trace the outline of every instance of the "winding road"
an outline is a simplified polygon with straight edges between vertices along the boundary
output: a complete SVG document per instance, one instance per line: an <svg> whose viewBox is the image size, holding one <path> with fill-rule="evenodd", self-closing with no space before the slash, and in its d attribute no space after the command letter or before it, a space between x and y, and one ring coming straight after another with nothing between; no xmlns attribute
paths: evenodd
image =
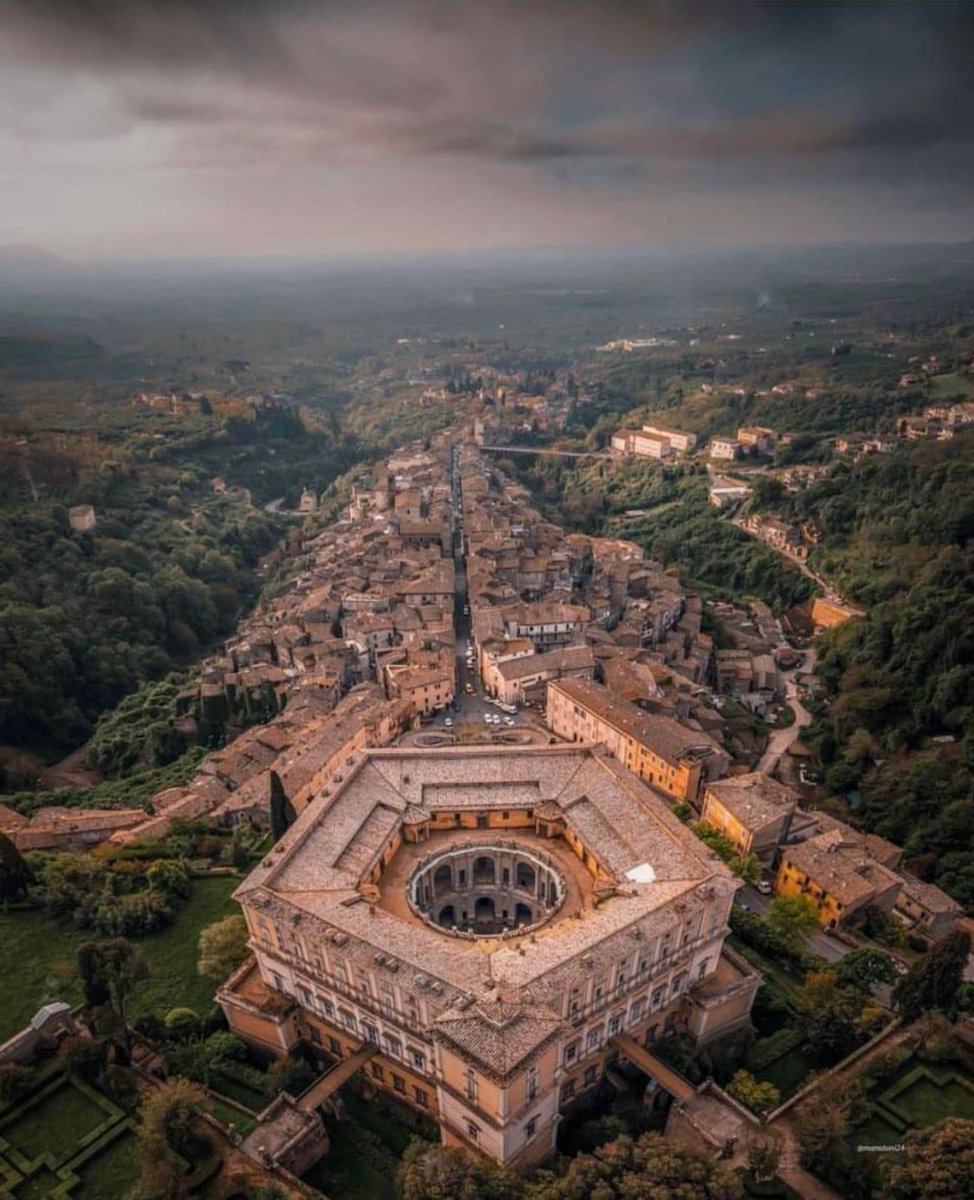
<svg viewBox="0 0 974 1200"><path fill-rule="evenodd" d="M773 730L766 749L756 769L765 774L772 774L779 761L791 745L812 722L812 716L800 701L798 693L797 676L800 669L804 674L814 671L816 660L816 651L812 647L805 654L800 667L782 673L785 689L785 702L795 714L795 722L787 727Z"/></svg>

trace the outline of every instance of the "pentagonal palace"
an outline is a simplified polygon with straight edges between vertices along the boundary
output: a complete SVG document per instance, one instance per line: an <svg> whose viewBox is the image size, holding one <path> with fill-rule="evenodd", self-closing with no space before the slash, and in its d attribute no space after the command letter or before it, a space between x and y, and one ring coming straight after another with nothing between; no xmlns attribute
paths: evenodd
<svg viewBox="0 0 974 1200"><path fill-rule="evenodd" d="M281 1055L303 1039L335 1058L357 1057L373 1083L439 1122L443 1140L520 1167L550 1155L560 1114L601 1078L606 1065L681 1027L703 1041L747 1020L758 978L723 945L736 882L722 862L672 814L668 802L605 753L588 745L372 750L356 755L335 787L312 802L235 894L247 918L254 955L218 993L232 1030L254 1044Z"/></svg>

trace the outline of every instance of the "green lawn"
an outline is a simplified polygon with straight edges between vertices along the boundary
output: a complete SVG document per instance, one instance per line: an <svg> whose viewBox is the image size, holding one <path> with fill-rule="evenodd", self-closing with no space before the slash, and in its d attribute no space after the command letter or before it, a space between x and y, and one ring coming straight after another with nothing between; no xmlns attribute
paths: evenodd
<svg viewBox="0 0 974 1200"><path fill-rule="evenodd" d="M38 1104L29 1108L23 1116L4 1126L2 1137L28 1160L33 1160L49 1152L54 1153L59 1162L74 1153L76 1145L85 1137L105 1121L106 1114L67 1079L65 1082Z"/></svg>
<svg viewBox="0 0 974 1200"><path fill-rule="evenodd" d="M931 400L946 399L953 397L969 397L974 395L974 386L968 378L952 373L948 373L929 377Z"/></svg>
<svg viewBox="0 0 974 1200"><path fill-rule="evenodd" d="M79 1168L78 1173L82 1179L80 1185L72 1194L72 1200L106 1200L111 1197L119 1200L128 1193L138 1177L138 1167L135 1154L135 1137L130 1133L126 1133L112 1141L109 1146Z"/></svg>
<svg viewBox="0 0 974 1200"><path fill-rule="evenodd" d="M73 1004L81 1000L75 969L76 948L83 942L98 939L90 931L76 930L68 919L54 918L40 911L0 912L0 944L4 949L5 968L0 974L0 1040L4 1040L25 1026L40 1006L57 998ZM198 936L203 927L237 909L229 897L241 880L232 876L213 876L194 880L192 895L179 912L173 924L165 931L137 939L137 944L150 964L151 977L139 989L132 1004L132 1016L152 1008L164 1012L175 1006L186 1006L205 1014L213 1000L214 981L198 976L196 969Z"/></svg>

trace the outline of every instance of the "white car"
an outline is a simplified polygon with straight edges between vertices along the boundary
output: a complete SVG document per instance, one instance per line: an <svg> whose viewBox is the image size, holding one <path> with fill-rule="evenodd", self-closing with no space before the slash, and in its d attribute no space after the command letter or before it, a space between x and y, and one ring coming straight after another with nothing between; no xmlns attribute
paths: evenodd
<svg viewBox="0 0 974 1200"><path fill-rule="evenodd" d="M454 723L452 718L447 717L444 722L445 728L452 728Z"/></svg>
<svg viewBox="0 0 974 1200"><path fill-rule="evenodd" d="M508 726L514 726L515 724L513 717L509 716L505 716L503 719L503 723Z"/></svg>
<svg viewBox="0 0 974 1200"><path fill-rule="evenodd" d="M772 892L772 885L769 880L761 879L756 885L758 892L763 895L770 895Z"/></svg>
<svg viewBox="0 0 974 1200"><path fill-rule="evenodd" d="M492 714L488 713L484 713L484 722L489 725L492 724Z"/></svg>

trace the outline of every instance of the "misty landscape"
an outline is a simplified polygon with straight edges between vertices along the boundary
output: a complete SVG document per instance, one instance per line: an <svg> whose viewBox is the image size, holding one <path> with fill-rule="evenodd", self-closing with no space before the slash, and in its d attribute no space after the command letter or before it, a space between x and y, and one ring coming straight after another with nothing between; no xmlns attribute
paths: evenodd
<svg viewBox="0 0 974 1200"><path fill-rule="evenodd" d="M0 1200L298 1200L651 1200L966 1200L974 1191L974 252L970 5L573 0L0 1Z"/></svg>

